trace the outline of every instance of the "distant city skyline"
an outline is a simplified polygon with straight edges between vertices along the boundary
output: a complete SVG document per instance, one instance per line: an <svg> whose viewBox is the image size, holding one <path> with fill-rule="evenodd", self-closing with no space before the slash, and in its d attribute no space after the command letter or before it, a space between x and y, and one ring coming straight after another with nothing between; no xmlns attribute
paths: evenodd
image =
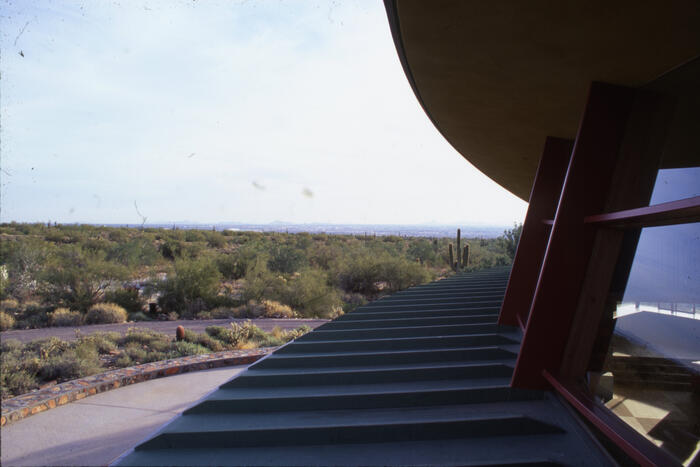
<svg viewBox="0 0 700 467"><path fill-rule="evenodd" d="M0 222L120 223L169 222L182 218L192 222L375 224L509 225L523 220L527 204L481 174L450 146L425 115L411 89L399 63L381 2L176 1L100 2L59 1L4 2L0 19L0 170Z"/></svg>

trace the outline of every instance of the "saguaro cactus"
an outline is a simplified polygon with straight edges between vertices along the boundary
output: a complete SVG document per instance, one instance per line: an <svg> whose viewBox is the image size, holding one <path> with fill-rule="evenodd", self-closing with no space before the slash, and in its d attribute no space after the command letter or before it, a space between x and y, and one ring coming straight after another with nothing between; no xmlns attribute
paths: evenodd
<svg viewBox="0 0 700 467"><path fill-rule="evenodd" d="M462 260L461 239L461 229L457 229L457 241L456 245L457 251L457 270L461 270L462 268Z"/></svg>
<svg viewBox="0 0 700 467"><path fill-rule="evenodd" d="M453 244L451 242L448 246L449 257L449 261L450 267L451 267L454 269L455 262L454 264Z"/></svg>
<svg viewBox="0 0 700 467"><path fill-rule="evenodd" d="M462 259L463 263L463 267L467 267L468 266L469 254L469 244L465 242L465 244L463 250Z"/></svg>

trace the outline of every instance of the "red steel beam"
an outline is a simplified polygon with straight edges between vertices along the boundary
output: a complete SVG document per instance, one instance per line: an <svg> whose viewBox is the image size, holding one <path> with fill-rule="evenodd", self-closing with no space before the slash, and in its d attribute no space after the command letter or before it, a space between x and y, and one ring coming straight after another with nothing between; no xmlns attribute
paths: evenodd
<svg viewBox="0 0 700 467"><path fill-rule="evenodd" d="M584 221L587 224L593 224L601 226L617 228L620 227L645 227L696 222L700 221L700 196L638 208L608 213L587 216Z"/></svg>
<svg viewBox="0 0 700 467"><path fill-rule="evenodd" d="M549 236L550 227L542 223L543 220L554 216L572 151L573 141L559 138L547 137L530 196L528 208L516 253L506 292L499 316L498 324L524 327L527 320Z"/></svg>
<svg viewBox="0 0 700 467"><path fill-rule="evenodd" d="M515 387L543 389L550 385L542 376L543 369L556 375L559 371L577 306L594 240L594 227L585 228L584 217L604 211L620 149L636 94L634 89L602 83L592 83L572 153L536 288L511 384Z"/></svg>

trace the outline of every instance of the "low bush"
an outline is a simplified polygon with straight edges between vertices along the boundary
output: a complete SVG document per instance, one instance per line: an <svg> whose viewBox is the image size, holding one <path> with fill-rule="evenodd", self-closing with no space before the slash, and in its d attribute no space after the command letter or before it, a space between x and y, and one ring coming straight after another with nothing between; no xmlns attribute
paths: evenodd
<svg viewBox="0 0 700 467"><path fill-rule="evenodd" d="M297 318L299 315L290 307L279 302L271 300L262 300L259 304L256 300L252 300L246 305L235 310L235 316L239 318Z"/></svg>
<svg viewBox="0 0 700 467"><path fill-rule="evenodd" d="M78 326L82 324L83 320L82 314L77 311L72 311L66 308L56 308L53 312L49 313L49 325L58 327L65 326Z"/></svg>
<svg viewBox="0 0 700 467"><path fill-rule="evenodd" d="M13 316L3 311L0 311L0 331L5 331L10 329L14 326L15 322L15 320Z"/></svg>
<svg viewBox="0 0 700 467"><path fill-rule="evenodd" d="M207 349L208 352L217 352L221 351L226 350L224 345L217 339L213 337L207 333L196 333L189 330L185 330L185 334L184 341L190 343L199 345Z"/></svg>
<svg viewBox="0 0 700 467"><path fill-rule="evenodd" d="M211 310L210 314L212 319L224 319L238 317L235 309L227 307L218 307L212 310Z"/></svg>
<svg viewBox="0 0 700 467"><path fill-rule="evenodd" d="M139 321L151 321L152 319L144 313L140 311L139 312L131 313L128 316L129 320L138 322Z"/></svg>
<svg viewBox="0 0 700 467"><path fill-rule="evenodd" d="M130 313L142 312L145 306L145 302L140 295L138 290L134 288L125 288L107 292L105 295L105 301L107 302L114 303L120 306Z"/></svg>
<svg viewBox="0 0 700 467"><path fill-rule="evenodd" d="M18 312L20 307L18 301L13 299L5 299L1 301L0 302L0 311L8 312L12 313L13 312Z"/></svg>
<svg viewBox="0 0 700 467"><path fill-rule="evenodd" d="M113 303L100 303L92 306L88 311L85 318L85 322L88 324L101 324L122 323L126 322L127 316L126 310L122 307Z"/></svg>

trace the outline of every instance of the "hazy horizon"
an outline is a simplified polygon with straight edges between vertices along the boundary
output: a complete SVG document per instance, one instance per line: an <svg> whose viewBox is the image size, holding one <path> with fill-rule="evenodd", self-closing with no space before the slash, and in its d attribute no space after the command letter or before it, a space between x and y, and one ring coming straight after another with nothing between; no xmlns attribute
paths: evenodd
<svg viewBox="0 0 700 467"><path fill-rule="evenodd" d="M279 220L292 223L379 224L511 225L523 219L527 204L480 173L447 143L424 113L410 87L396 53L382 3L369 1L284 3L277 2L150 0L124 3L37 0L23 3L5 2L0 20L0 119L0 221L140 224L142 220L185 219L200 223L225 222L265 223Z"/></svg>

